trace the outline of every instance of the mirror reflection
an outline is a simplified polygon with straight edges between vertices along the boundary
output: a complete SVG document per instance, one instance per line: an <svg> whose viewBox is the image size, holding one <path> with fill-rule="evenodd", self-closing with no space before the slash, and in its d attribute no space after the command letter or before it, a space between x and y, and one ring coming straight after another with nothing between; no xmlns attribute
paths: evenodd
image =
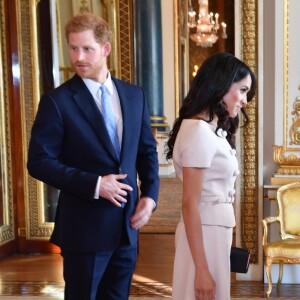
<svg viewBox="0 0 300 300"><path fill-rule="evenodd" d="M175 69L176 83L176 113L178 113L181 102L188 92L189 86L195 75L195 73L204 60L215 53L225 51L234 54L235 50L235 34L234 30L235 26L234 15L234 6L235 0L202 1L196 0L175 0L174 3L175 17L178 21L179 26L176 28L175 51L177 58L177 65ZM199 11L203 12L203 8L206 13L210 13L218 14L218 23L226 23L226 38L222 38L223 31L222 27L216 32L217 38L215 42L209 45L201 45L201 43L197 43L194 38L197 31L197 27L190 27L189 11L193 10L198 15ZM200 8L199 2L206 4Z"/></svg>
<svg viewBox="0 0 300 300"><path fill-rule="evenodd" d="M226 39L222 38L222 28L217 33L218 38L212 46L204 47L189 38L189 53L188 57L189 69L189 82L194 78L193 73L197 67L201 65L205 58L214 54L214 53L226 51L234 55L234 29L235 25L234 20L234 4L235 0L220 0L216 1L207 1L208 5L208 13L218 13L219 17L219 22L223 22L226 23L226 32L227 36ZM196 12L199 11L199 0L189 0L190 4ZM195 34L195 28L191 28L188 34L192 35ZM188 21L186 19L186 27Z"/></svg>
<svg viewBox="0 0 300 300"><path fill-rule="evenodd" d="M5 34L2 34L0 38L0 114L0 246L14 239L14 230L13 207L12 180L11 151L11 146L9 124L8 92L6 83L7 71L3 57L5 54L5 44L6 46ZM0 31L5 33L5 29L4 15L0 14Z"/></svg>
<svg viewBox="0 0 300 300"><path fill-rule="evenodd" d="M68 0L64 1L46 0L39 0L36 6L38 57L39 79L39 91L40 95L60 85L65 81L71 78L74 74L69 62L68 47L64 32L64 27L70 17L76 14L84 12L92 12L104 18L111 26L113 31L112 48L112 52L109 58L108 65L113 76L118 76L119 69L118 64L117 25L116 0L100 0L88 2L89 1L76 1ZM43 184L43 218L45 223L54 222L55 215L59 191L52 187Z"/></svg>
<svg viewBox="0 0 300 300"><path fill-rule="evenodd" d="M58 79L55 83L55 87L59 85L70 78L74 74L70 65L68 53L68 46L64 32L64 26L72 15L83 12L92 12L104 18L111 26L114 32L114 36L112 42L112 54L109 58L108 64L112 74L115 75L118 70L116 62L117 54L117 50L116 33L114 29L116 29L116 6L115 1L105 0L99 0L97 1L93 1L91 7L88 6L87 1L83 1L79 4L77 4L73 1L56 1L56 5L55 9L56 13L56 20L52 20L52 30L58 34L53 35L53 54L54 75Z"/></svg>
<svg viewBox="0 0 300 300"><path fill-rule="evenodd" d="M2 170L2 161L0 164L0 183L1 181L0 188L0 207L2 208L0 216L0 226L4 225L4 214L6 207L3 200L3 192L2 183L4 179L3 176L4 174ZM0 145L1 149L3 148L2 145L2 144L0 140ZM2 154L2 150L0 151Z"/></svg>
<svg viewBox="0 0 300 300"><path fill-rule="evenodd" d="M73 74L69 61L68 52L68 46L64 34L64 26L70 17L80 12L89 11L100 15L110 23L114 33L114 37L112 43L112 53L109 57L109 68L114 76L119 77L120 67L118 36L117 28L119 28L117 10L118 0L103 0L83 1L65 0L67 1L45 0L41 0L36 3L37 39L38 49L39 89L40 95L52 89L70 78ZM189 1L196 11L200 8L198 0L185 0L183 1L175 0L178 12L179 26L178 38L175 47L178 54L178 69L176 73L177 78L176 99L176 111L187 92L190 82L193 78L193 72L196 65L200 65L206 57L216 52L223 51L234 53L234 0L209 1L209 11L218 12L222 17L222 21L226 22L228 38L226 40L220 39L211 47L205 48L200 47L189 38L189 32L187 26L187 14ZM53 222L57 205L58 191L51 187L43 185L43 197L42 210L44 222Z"/></svg>

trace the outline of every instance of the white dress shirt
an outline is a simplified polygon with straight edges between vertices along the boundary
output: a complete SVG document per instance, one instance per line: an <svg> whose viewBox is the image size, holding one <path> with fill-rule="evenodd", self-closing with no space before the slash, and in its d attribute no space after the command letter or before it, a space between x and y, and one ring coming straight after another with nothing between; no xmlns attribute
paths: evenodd
<svg viewBox="0 0 300 300"><path fill-rule="evenodd" d="M123 126L123 121L121 108L120 99L116 88L111 78L111 74L109 72L107 79L103 85L105 85L111 97L111 101L113 113L115 118L120 146L120 148L122 144ZM101 101L99 92L101 84L93 80L86 78L82 78L87 87L92 95L98 108L102 113L101 105ZM101 176L99 176L95 190L94 197L95 199L99 199L101 184ZM155 201L151 198L153 205L153 209L155 209L156 205Z"/></svg>
<svg viewBox="0 0 300 300"><path fill-rule="evenodd" d="M103 85L105 85L111 97L111 101L113 113L115 118L120 146L121 148L122 143L123 123L122 114L119 96L116 88L111 78L111 76L109 72L108 75L107 79ZM101 101L99 93L100 88L101 84L93 80L85 78L82 79L91 93L99 110L102 111L101 106Z"/></svg>
<svg viewBox="0 0 300 300"><path fill-rule="evenodd" d="M115 118L120 146L120 148L122 144L123 124L122 114L119 96L116 88L111 78L111 75L108 71L108 75L107 79L103 85L105 85L111 97L111 101L113 113ZM100 95L99 92L101 84L93 80L86 78L82 78L87 87L92 95L96 104L100 111L101 112L102 112ZM101 176L99 176L98 179L95 190L94 197L95 199L99 199L101 184Z"/></svg>

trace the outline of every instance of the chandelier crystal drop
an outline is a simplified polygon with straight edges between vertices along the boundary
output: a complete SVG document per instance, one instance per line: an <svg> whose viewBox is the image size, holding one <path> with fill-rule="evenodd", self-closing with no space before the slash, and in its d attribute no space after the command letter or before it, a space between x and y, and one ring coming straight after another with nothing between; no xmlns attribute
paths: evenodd
<svg viewBox="0 0 300 300"><path fill-rule="evenodd" d="M198 18L196 18L196 12L193 8L190 0L189 0L188 17L188 27L191 29L196 28L196 32L190 34L191 40L195 42L197 46L200 46L204 48L208 47L212 47L214 43L218 40L218 31L220 27L219 20L219 14L217 13L208 12L208 0L198 0L199 5L199 9ZM225 39L227 38L226 27L228 26L223 22L221 23L222 29L222 38Z"/></svg>

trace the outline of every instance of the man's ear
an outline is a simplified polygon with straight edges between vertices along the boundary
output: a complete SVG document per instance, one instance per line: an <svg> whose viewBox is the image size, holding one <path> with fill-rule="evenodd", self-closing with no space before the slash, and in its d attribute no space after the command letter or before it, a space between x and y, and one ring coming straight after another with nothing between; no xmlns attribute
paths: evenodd
<svg viewBox="0 0 300 300"><path fill-rule="evenodd" d="M109 56L109 55L111 51L111 44L109 42L105 42L103 46L104 52L104 53L106 57Z"/></svg>

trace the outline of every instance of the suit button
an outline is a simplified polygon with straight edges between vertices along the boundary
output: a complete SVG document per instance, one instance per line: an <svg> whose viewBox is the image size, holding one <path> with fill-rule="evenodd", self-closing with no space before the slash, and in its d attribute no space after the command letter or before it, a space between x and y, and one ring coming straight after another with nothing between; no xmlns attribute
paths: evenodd
<svg viewBox="0 0 300 300"><path fill-rule="evenodd" d="M119 168L119 174L122 174L122 170L123 169Z"/></svg>

